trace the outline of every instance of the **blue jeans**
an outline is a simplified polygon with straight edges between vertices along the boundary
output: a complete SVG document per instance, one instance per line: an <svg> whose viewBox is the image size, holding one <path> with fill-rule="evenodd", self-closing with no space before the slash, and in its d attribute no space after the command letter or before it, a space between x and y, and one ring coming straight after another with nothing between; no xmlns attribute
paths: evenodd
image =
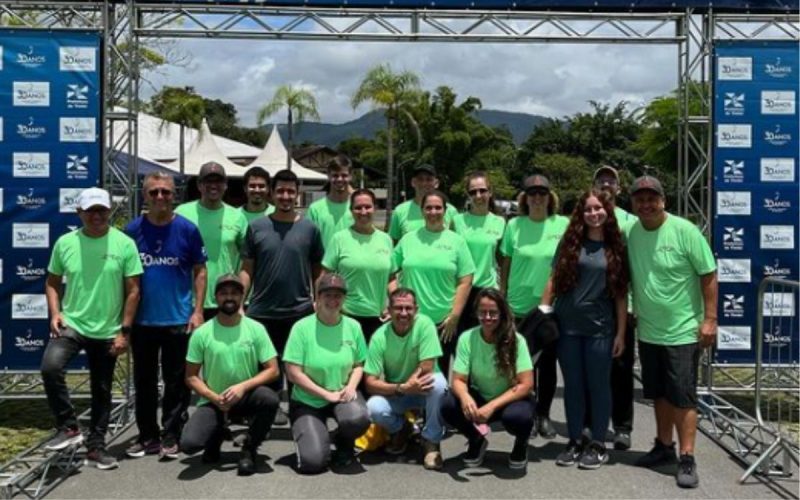
<svg viewBox="0 0 800 500"><path fill-rule="evenodd" d="M446 392L447 383L442 373L433 373L434 380L432 388L427 395L417 395L387 396L377 395L370 397L367 403L370 419L374 423L384 427L391 435L402 430L404 419L404 412L409 409L418 408L425 408L425 424L421 433L423 438L432 443L440 442L444 433L440 412L441 402Z"/></svg>
<svg viewBox="0 0 800 500"><path fill-rule="evenodd" d="M604 441L610 418L611 404L610 377L612 358L613 336L601 336L560 335L557 346L559 362L564 380L564 397L569 439L580 441L586 409L586 395L588 395L591 412L591 428L593 440Z"/></svg>

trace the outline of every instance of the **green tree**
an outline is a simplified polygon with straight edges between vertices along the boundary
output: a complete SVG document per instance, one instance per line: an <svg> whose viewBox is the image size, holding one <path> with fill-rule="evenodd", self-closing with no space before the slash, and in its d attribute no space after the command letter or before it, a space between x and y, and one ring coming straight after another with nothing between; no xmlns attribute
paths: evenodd
<svg viewBox="0 0 800 500"><path fill-rule="evenodd" d="M180 173L183 174L185 169L185 126L197 129L198 133L202 133L201 125L205 115L205 104L203 98L195 93L193 87L165 87L151 98L149 108L153 114L161 119L158 131L163 131L170 122L180 125L179 146L179 157Z"/></svg>
<svg viewBox="0 0 800 500"><path fill-rule="evenodd" d="M291 169L293 142L293 130L295 120L299 122L312 119L316 121L320 119L315 98L312 92L306 89L295 87L291 85L281 85L276 90L271 100L258 111L257 120L259 126L263 125L266 119L285 107L287 111L287 128L288 132L287 149L287 169Z"/></svg>
<svg viewBox="0 0 800 500"><path fill-rule="evenodd" d="M582 157L558 153L548 154L538 155L536 165L538 171L547 176L551 183L552 190L558 195L561 208L569 210L583 193L587 189L591 186L592 178L592 170L588 161Z"/></svg>
<svg viewBox="0 0 800 500"><path fill-rule="evenodd" d="M387 220L390 216L394 205L396 177L394 169L394 129L400 114L413 119L408 109L417 98L419 87L419 77L414 73L407 71L395 73L388 64L382 64L370 69L365 76L352 98L351 103L354 109L366 102L372 102L373 108L383 110L387 121L386 137L387 153L386 162L387 184Z"/></svg>

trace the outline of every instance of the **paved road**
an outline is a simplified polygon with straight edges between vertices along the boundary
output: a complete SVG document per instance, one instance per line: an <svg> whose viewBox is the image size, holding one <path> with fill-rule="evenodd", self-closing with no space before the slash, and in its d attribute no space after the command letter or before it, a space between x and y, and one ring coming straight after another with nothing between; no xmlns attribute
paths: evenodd
<svg viewBox="0 0 800 500"><path fill-rule="evenodd" d="M531 441L530 452L531 461L525 474L515 473L506 467L506 453L510 448L512 439L503 431L491 433L488 459L481 468L463 470L458 456L464 449L465 440L457 435L446 440L442 446L446 461L442 472L427 472L417 463L419 456L410 449L407 457L396 459L377 453L369 453L361 457L361 463L346 470L325 473L317 476L301 476L292 471L294 452L288 428L273 429L273 438L262 446L262 453L269 456L257 475L245 478L237 477L235 471L236 451L229 442L223 449L223 465L212 467L202 465L198 456L161 464L153 457L122 461L120 469L108 473L84 467L51 493L51 497L64 498L430 498L722 498L797 498L798 486L797 473L790 479L769 485L752 478L744 486L737 483L743 468L703 435L698 436L697 457L701 481L699 489L682 491L675 486L673 469L654 471L632 467L634 460L649 449L655 431L651 407L637 403L635 428L632 451L611 453L611 461L597 472L557 467L553 461L566 442L562 399L554 401L553 414L560 436L552 442L537 438ZM112 451L121 455L125 445L124 441L112 447ZM123 437L126 441L134 437L132 430Z"/></svg>

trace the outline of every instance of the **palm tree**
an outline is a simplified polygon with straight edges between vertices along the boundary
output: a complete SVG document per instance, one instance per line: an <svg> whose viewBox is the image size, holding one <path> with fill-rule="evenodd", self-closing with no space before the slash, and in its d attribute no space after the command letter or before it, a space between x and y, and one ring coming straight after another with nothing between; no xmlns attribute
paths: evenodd
<svg viewBox="0 0 800 500"><path fill-rule="evenodd" d="M298 121L304 121L308 119L313 119L317 121L320 119L317 109L317 105L315 97L309 90L301 88L297 88L290 85L281 85L275 92L271 100L258 111L257 120L259 125L263 125L264 121L270 116L274 114L282 108L286 106L288 112L287 123L288 130L287 151L287 169L291 169L291 164L293 144L293 126L295 117Z"/></svg>
<svg viewBox="0 0 800 500"><path fill-rule="evenodd" d="M370 101L375 109L383 109L387 120L387 220L389 220L393 206L395 191L394 187L395 183L393 139L393 132L397 119L401 113L411 117L406 108L415 99L419 91L419 77L413 72L405 71L398 73L394 73L389 64L381 64L369 70L350 101L354 109L366 101Z"/></svg>
<svg viewBox="0 0 800 500"><path fill-rule="evenodd" d="M190 127L198 130L198 134L202 133L202 122L205 116L205 104L203 98L195 93L193 87L165 87L151 99L151 107L154 114L162 119L159 125L159 133L166 129L170 122L180 125L179 146L179 170L182 175L185 170L185 128Z"/></svg>

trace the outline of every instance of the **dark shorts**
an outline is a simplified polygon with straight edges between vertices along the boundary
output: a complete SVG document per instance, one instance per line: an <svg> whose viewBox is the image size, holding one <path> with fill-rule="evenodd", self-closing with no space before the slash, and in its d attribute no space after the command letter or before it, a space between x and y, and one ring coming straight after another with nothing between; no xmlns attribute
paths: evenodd
<svg viewBox="0 0 800 500"><path fill-rule="evenodd" d="M643 394L645 399L665 399L674 406L680 408L695 408L697 404L697 381L700 350L698 343L673 346L665 346L639 341L639 356L641 367Z"/></svg>

